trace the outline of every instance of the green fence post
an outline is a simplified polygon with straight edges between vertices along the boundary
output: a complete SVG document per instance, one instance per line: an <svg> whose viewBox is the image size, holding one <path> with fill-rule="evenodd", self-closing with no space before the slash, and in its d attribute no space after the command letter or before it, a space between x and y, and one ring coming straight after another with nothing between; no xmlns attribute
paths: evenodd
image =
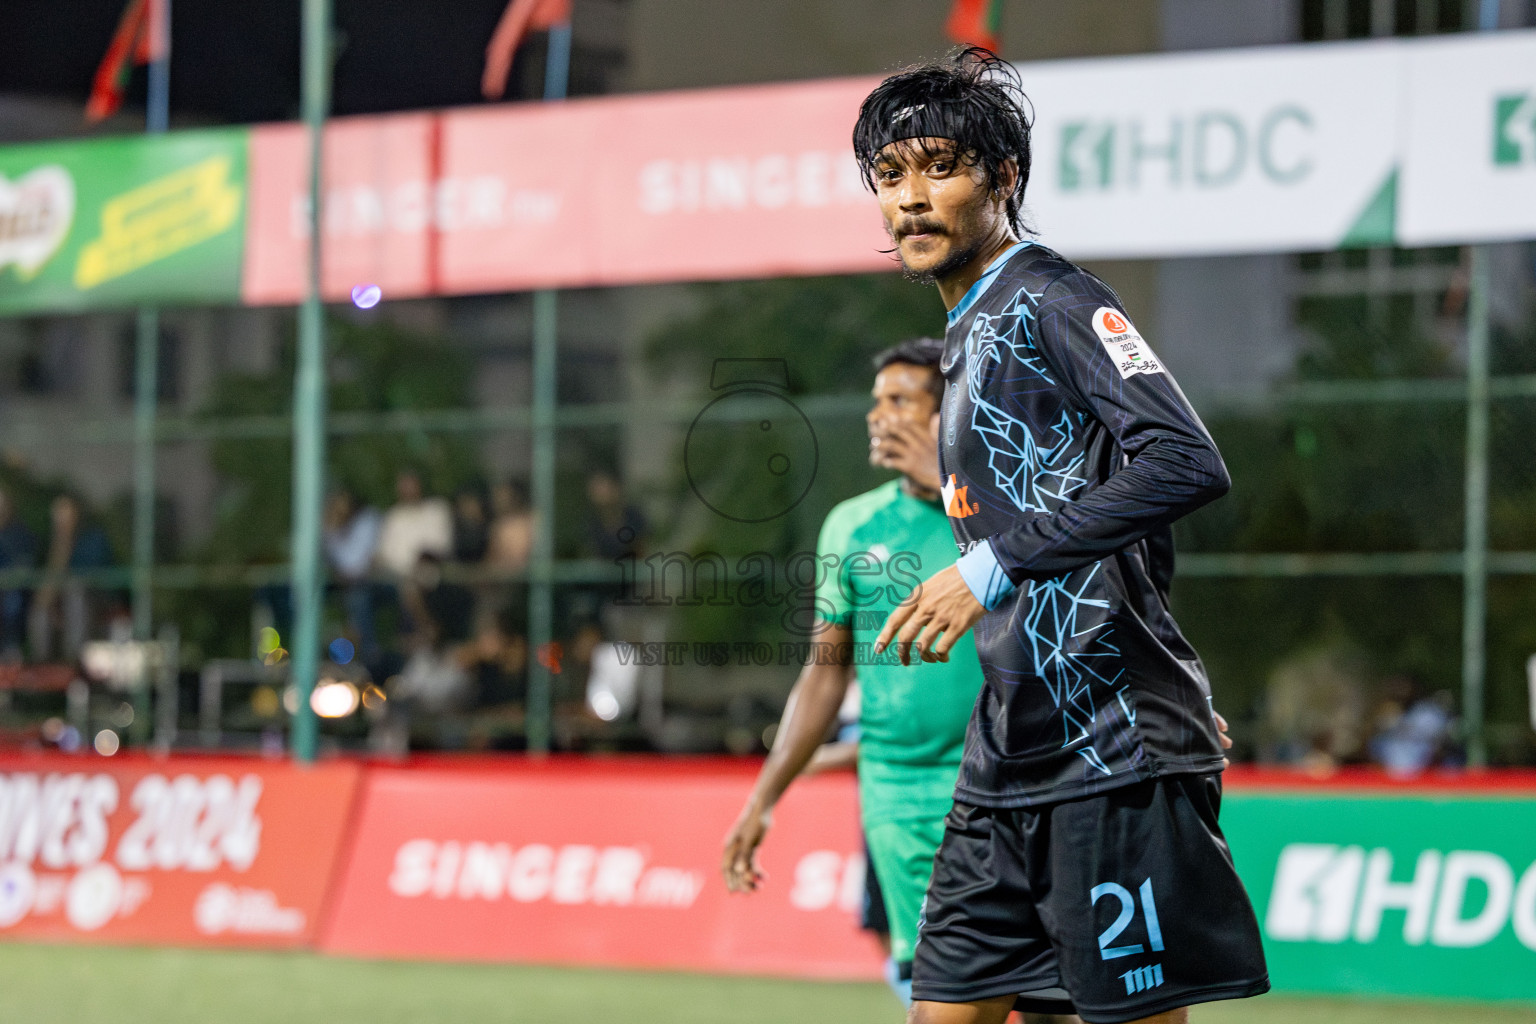
<svg viewBox="0 0 1536 1024"><path fill-rule="evenodd" d="M530 559L529 638L535 657L530 661L526 716L527 745L530 752L545 754L551 749L553 675L558 664L550 654L553 631L554 518L556 513L555 470L558 436L556 421L558 340L558 293L551 289L534 293L531 500L536 516L535 535ZM571 29L569 22L552 27L548 39L544 93L545 101L559 101L566 96L569 73Z"/></svg>
<svg viewBox="0 0 1536 1024"><path fill-rule="evenodd" d="M131 610L134 640L141 643L151 640L153 632L153 585L156 479L156 437L159 321L158 310L152 307L143 307L138 310L135 345L134 465L132 540ZM151 712L150 684L147 676L134 693L134 723L130 734L137 742L147 738Z"/></svg>
<svg viewBox="0 0 1536 1024"><path fill-rule="evenodd" d="M555 418L557 374L557 292L546 290L534 293L531 499L535 514L535 531L530 561L529 638L535 657L530 661L526 722L528 750L546 754L551 747L553 670L545 662L553 636L553 585L555 493L555 470L558 436Z"/></svg>
<svg viewBox="0 0 1536 1024"><path fill-rule="evenodd" d="M319 662L320 621L322 612L321 513L325 452L326 379L324 310L321 292L321 215L323 136L328 107L331 53L331 0L304 0L302 42L304 116L309 140L309 259L306 296L300 311L299 347L294 394L294 419L292 537L292 608L291 681L298 696L291 735L295 760L312 763L316 755L318 722L309 702Z"/></svg>
<svg viewBox="0 0 1536 1024"><path fill-rule="evenodd" d="M1487 763L1485 720L1486 640L1488 553L1488 505L1490 402L1490 254L1486 245L1470 248L1467 344L1467 394L1464 557L1462 709L1469 766L1484 767ZM1478 0L1468 8L1476 11L1476 27L1483 32L1496 31L1500 16L1500 0Z"/></svg>
<svg viewBox="0 0 1536 1024"><path fill-rule="evenodd" d="M1487 764L1485 728L1486 626L1488 562L1488 502L1490 403L1489 254L1486 246L1472 246L1468 319L1467 389L1462 656L1462 708L1469 766L1480 767Z"/></svg>
<svg viewBox="0 0 1536 1024"><path fill-rule="evenodd" d="M158 389L159 311L153 306L140 307L136 321L134 396L134 446L131 610L134 640L148 642L153 635L153 581L156 479L156 428ZM171 0L162 0L160 30L165 33L149 66L146 102L146 134L162 134L168 129ZM150 721L150 689L147 677L134 695L135 715L132 736L141 741L148 736Z"/></svg>

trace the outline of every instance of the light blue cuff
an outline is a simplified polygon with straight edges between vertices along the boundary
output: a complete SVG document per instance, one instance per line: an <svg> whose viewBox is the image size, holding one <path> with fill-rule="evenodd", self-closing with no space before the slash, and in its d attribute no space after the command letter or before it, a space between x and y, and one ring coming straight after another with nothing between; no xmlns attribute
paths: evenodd
<svg viewBox="0 0 1536 1024"><path fill-rule="evenodd" d="M956 565L962 577L977 600L988 610L995 608L1015 587L998 562L989 540L983 540L958 559Z"/></svg>

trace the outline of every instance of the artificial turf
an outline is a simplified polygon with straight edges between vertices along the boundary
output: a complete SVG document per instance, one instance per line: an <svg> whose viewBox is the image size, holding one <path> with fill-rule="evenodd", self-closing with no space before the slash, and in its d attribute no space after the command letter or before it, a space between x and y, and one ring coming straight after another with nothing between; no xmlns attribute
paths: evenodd
<svg viewBox="0 0 1536 1024"><path fill-rule="evenodd" d="M903 1017L893 996L881 984L830 983L647 972L515 966L350 960L309 954L11 944L0 944L0 1024L381 1024L571 1024L606 1021L630 1024L898 1024ZM1492 1006L1449 1003L1322 1000L1269 995L1258 999L1200 1006L1191 1013L1195 1024L1475 1024L1532 1024L1536 1006Z"/></svg>

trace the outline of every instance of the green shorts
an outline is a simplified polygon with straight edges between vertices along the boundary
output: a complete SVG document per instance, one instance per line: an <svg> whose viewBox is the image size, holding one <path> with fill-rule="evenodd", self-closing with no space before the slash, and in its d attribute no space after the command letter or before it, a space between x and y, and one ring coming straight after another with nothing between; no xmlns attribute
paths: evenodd
<svg viewBox="0 0 1536 1024"><path fill-rule="evenodd" d="M882 888L890 929L892 957L897 963L913 959L919 917L933 867L934 858L944 834L943 815L885 822L866 826L865 831L871 864Z"/></svg>

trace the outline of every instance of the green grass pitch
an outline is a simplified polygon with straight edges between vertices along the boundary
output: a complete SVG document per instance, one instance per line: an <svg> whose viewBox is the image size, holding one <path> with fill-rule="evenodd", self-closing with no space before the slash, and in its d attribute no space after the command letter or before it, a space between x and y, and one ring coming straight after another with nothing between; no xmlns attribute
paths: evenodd
<svg viewBox="0 0 1536 1024"><path fill-rule="evenodd" d="M0 1022L7 1024L488 1024L567 1024L612 1020L635 1024L899 1024L902 1016L894 999L881 985L801 982L663 973L426 963L370 962L297 954L0 944ZM1532 1024L1536 1007L1476 1007L1463 1004L1356 1002L1271 997L1198 1007L1191 1017L1198 1024L1276 1024L1313 1021L1329 1024Z"/></svg>

